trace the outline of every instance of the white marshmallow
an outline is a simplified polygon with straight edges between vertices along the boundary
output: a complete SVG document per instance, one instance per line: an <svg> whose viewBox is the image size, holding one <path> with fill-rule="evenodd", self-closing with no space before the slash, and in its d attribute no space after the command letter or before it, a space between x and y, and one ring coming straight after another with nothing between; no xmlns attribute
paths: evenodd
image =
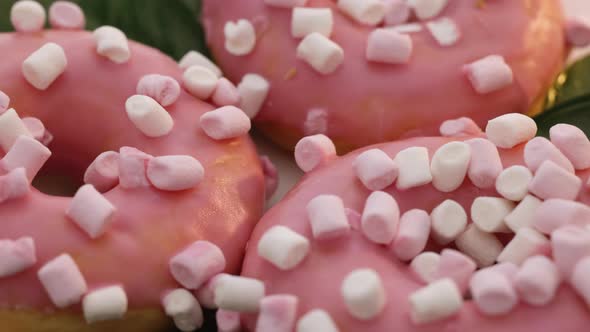
<svg viewBox="0 0 590 332"><path fill-rule="evenodd" d="M198 330L203 324L203 312L197 300L193 295L193 294L185 289L175 289L170 292L163 298L162 302L166 315L170 316L174 321L176 327L183 332L188 332Z"/></svg>
<svg viewBox="0 0 590 332"><path fill-rule="evenodd" d="M301 38L311 33L317 32L329 38L332 33L334 23L332 10L329 8L312 8L298 7L293 9L292 13L291 30L292 36L295 38Z"/></svg>
<svg viewBox="0 0 590 332"><path fill-rule="evenodd" d="M461 36L461 33L458 26L453 19L446 17L425 23L427 28L435 40L442 46L451 46L457 43Z"/></svg>
<svg viewBox="0 0 590 332"><path fill-rule="evenodd" d="M330 316L326 311L319 309L314 309L316 310L309 311L298 320L296 332L339 332L338 328Z"/></svg>
<svg viewBox="0 0 590 332"><path fill-rule="evenodd" d="M17 113L14 109L9 109L0 115L0 147L6 152L8 152L20 136L22 135L33 138L33 135L29 131L26 126Z"/></svg>
<svg viewBox="0 0 590 332"><path fill-rule="evenodd" d="M424 20L432 18L440 14L445 8L450 0L412 0L410 3L413 8L416 15L420 20Z"/></svg>
<svg viewBox="0 0 590 332"><path fill-rule="evenodd" d="M340 46L320 33L315 32L306 36L299 44L297 48L297 58L298 58L308 63L313 69L322 74L326 75L334 72L344 62L344 51Z"/></svg>
<svg viewBox="0 0 590 332"><path fill-rule="evenodd" d="M282 270L290 270L297 266L308 254L310 247L309 241L303 236L283 226L274 226L266 231L260 239L258 245L258 254L278 268Z"/></svg>
<svg viewBox="0 0 590 332"><path fill-rule="evenodd" d="M214 92L217 86L219 79L215 73L208 68L198 65L193 65L185 70L183 74L183 86L192 95L202 100L208 100Z"/></svg>
<svg viewBox="0 0 590 332"><path fill-rule="evenodd" d="M121 319L127 311L128 303L127 296L124 290L121 286L112 286L102 288L92 291L85 296L82 303L85 318L87 323L91 324L96 322Z"/></svg>
<svg viewBox="0 0 590 332"><path fill-rule="evenodd" d="M15 2L10 11L10 19L14 29L18 32L36 32L43 29L46 19L46 13L44 7L36 1L25 0Z"/></svg>
<svg viewBox="0 0 590 332"><path fill-rule="evenodd" d="M173 128L174 124L174 120L166 110L156 101L150 97L142 95L134 95L127 99L125 106L127 114L131 122L145 135L152 138L165 136L169 134Z"/></svg>
<svg viewBox="0 0 590 332"><path fill-rule="evenodd" d="M345 13L358 22L365 25L374 26L382 22L386 14L387 6L382 0L338 0L338 8Z"/></svg>
<svg viewBox="0 0 590 332"><path fill-rule="evenodd" d="M370 194L366 201L361 220L361 229L364 235L371 241L381 244L388 244L392 242L397 232L400 216L400 212L399 207L396 201L392 196L385 192L379 191L375 191Z"/></svg>
<svg viewBox="0 0 590 332"><path fill-rule="evenodd" d="M223 76L222 72L218 66L205 56L199 52L192 50L184 55L179 62L179 66L183 71L187 69L192 66L196 65L207 68L215 74L219 79Z"/></svg>
<svg viewBox="0 0 590 332"><path fill-rule="evenodd" d="M450 279L442 279L429 285L418 290L410 295L409 299L412 309L411 318L414 323L420 325L444 319L452 316L460 310L463 304L463 297L456 284Z"/></svg>
<svg viewBox="0 0 590 332"><path fill-rule="evenodd" d="M436 274L441 258L440 254L433 252L423 252L415 257L410 264L410 268L414 274L418 277L420 281L426 284L430 283L435 280Z"/></svg>
<svg viewBox="0 0 590 332"><path fill-rule="evenodd" d="M496 180L496 190L505 198L514 201L522 201L528 193L528 187L533 177L532 172L526 167L520 165L516 165L505 169L502 171Z"/></svg>
<svg viewBox="0 0 590 332"><path fill-rule="evenodd" d="M120 30L111 26L103 26L96 29L93 33L96 44L96 49L98 54L109 59L111 61L117 64L125 63L131 58L131 53L126 35Z"/></svg>
<svg viewBox="0 0 590 332"><path fill-rule="evenodd" d="M343 236L348 234L350 230L350 225L348 221L342 198L334 195L319 195L311 200L306 207L307 214L309 219L313 235L315 239L326 239Z"/></svg>
<svg viewBox="0 0 590 332"><path fill-rule="evenodd" d="M467 215L462 206L453 200L447 199L436 207L435 207L431 213L432 227L432 231L435 241L442 245L448 244L457 238L465 229L467 225Z"/></svg>
<svg viewBox="0 0 590 332"><path fill-rule="evenodd" d="M433 178L432 183L435 188L443 192L450 192L455 190L460 187L464 180L468 169L471 157L471 148L467 143L456 141L442 145L433 155L431 163L431 173Z"/></svg>
<svg viewBox="0 0 590 332"><path fill-rule="evenodd" d="M514 81L514 75L512 69L502 56L498 55L490 55L469 64L463 66L463 71L470 82L475 92L482 95L492 93L510 86Z"/></svg>
<svg viewBox="0 0 590 332"><path fill-rule="evenodd" d="M533 228L534 223L534 219L537 208L542 204L542 201L534 196L528 194L504 219L505 224L514 232L516 232L520 229L524 227Z"/></svg>
<svg viewBox="0 0 590 332"><path fill-rule="evenodd" d="M47 43L27 57L22 64L22 72L27 82L39 90L46 90L58 77L64 73L67 67L68 63L65 52L61 46L57 44L49 42Z"/></svg>
<svg viewBox="0 0 590 332"><path fill-rule="evenodd" d="M542 234L533 229L525 227L521 227L516 233L514 237L505 247L496 260L500 263L510 262L519 265L525 261L529 257L539 254L548 249L550 243L548 239Z"/></svg>
<svg viewBox="0 0 590 332"><path fill-rule="evenodd" d="M382 312L387 301L384 287L380 277L375 270L368 269L357 269L348 274L343 281L341 287L341 294L344 300L349 313L354 317L360 320L369 320L374 318Z"/></svg>
<svg viewBox="0 0 590 332"><path fill-rule="evenodd" d="M252 23L246 19L240 19L235 22L229 21L225 24L224 30L225 42L225 47L226 51L235 56L243 56L252 52L256 44L256 32Z"/></svg>
<svg viewBox="0 0 590 332"><path fill-rule="evenodd" d="M240 108L252 119L258 114L264 103L268 95L270 88L270 84L263 76L251 73L243 76L241 81L237 87L240 97Z"/></svg>
<svg viewBox="0 0 590 332"><path fill-rule="evenodd" d="M503 250L503 244L492 234L482 231L472 223L455 241L457 248L465 254L472 258L478 265L480 267L486 267L494 264L497 258Z"/></svg>
<svg viewBox="0 0 590 332"><path fill-rule="evenodd" d="M493 142L497 146L501 148L508 149L532 139L537 134L537 126L534 120L527 116L519 113L510 113L495 118L489 121L486 127L486 134L489 140Z"/></svg>
<svg viewBox="0 0 590 332"><path fill-rule="evenodd" d="M388 27L386 28L397 32L403 34L417 33L422 31L423 30L423 26L421 24L417 23L408 23L406 24L402 24L394 26Z"/></svg>
<svg viewBox="0 0 590 332"><path fill-rule="evenodd" d="M480 230L490 233L503 232L507 232L509 228L505 225L504 218L511 213L515 206L513 202L502 198L494 197L483 197L477 197L473 202L471 208L471 218Z"/></svg>
<svg viewBox="0 0 590 332"><path fill-rule="evenodd" d="M424 147L411 147L398 152L394 160L394 161L398 167L399 172L396 184L397 189L404 190L430 183L432 180L428 150Z"/></svg>
<svg viewBox="0 0 590 332"><path fill-rule="evenodd" d="M215 292L215 303L218 308L228 310L240 312L256 312L259 307L259 302L265 295L265 287L264 283L256 279L248 278L244 277L227 275L223 277L223 282L216 283Z"/></svg>

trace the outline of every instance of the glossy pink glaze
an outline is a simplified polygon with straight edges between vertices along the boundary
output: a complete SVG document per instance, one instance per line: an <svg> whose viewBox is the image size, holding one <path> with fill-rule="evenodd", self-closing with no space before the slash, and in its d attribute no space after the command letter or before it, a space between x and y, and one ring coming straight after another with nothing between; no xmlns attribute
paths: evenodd
<svg viewBox="0 0 590 332"><path fill-rule="evenodd" d="M191 155L199 160L205 169L205 178L195 189L177 192L164 192L154 188L124 189L118 186L106 193L106 198L118 208L115 217L104 237L93 241L64 215L71 198L47 195L35 190L27 198L0 205L0 238L34 237L37 246L38 264L24 273L0 281L0 308L12 308L49 310L53 307L36 276L38 268L50 259L64 252L69 253L78 264L91 289L107 284L123 284L129 299L130 309L160 308L160 297L165 290L178 287L168 270L168 262L171 256L189 244L200 239L211 241L223 249L227 262L226 272L237 272L240 268L244 250L251 231L262 212L264 201L264 178L253 143L246 137L222 141L211 140L199 127L199 116L214 108L183 91L175 105L166 107L176 122L170 135L155 139L144 136L128 119L125 110L125 100L135 93L138 80L144 75L154 73L171 76L181 81L181 72L176 62L154 49L130 41L132 57L128 64L118 65L97 54L92 34L88 32L47 31L34 34L0 34L0 47L6 51L0 64L0 89L12 97L12 105L21 117L32 116L39 118L56 137L50 146L53 155L45 169L45 173L70 175L80 180L86 168L97 155L107 150L116 150L125 145L135 147L155 156L181 154ZM64 74L46 91L38 91L28 84L21 73L21 63L30 53L49 41L57 43L64 48L69 64ZM79 311L79 305L69 310Z"/></svg>
<svg viewBox="0 0 590 332"><path fill-rule="evenodd" d="M343 47L345 54L344 64L333 74L324 77L296 58L296 50L299 40L292 37L290 32L291 10L266 6L263 0L204 0L203 20L212 52L226 75L235 82L239 82L244 74L252 72L266 77L271 83L270 95L256 119L258 127L282 145L291 148L303 134L307 112L314 108L327 109L327 135L333 139L341 151L408 136L437 135L440 124L445 120L466 116L472 118L481 126L488 120L506 112L526 112L537 98L541 96L561 67L566 53L559 0L501 0L487 1L484 9L478 9L474 0L452 0L440 16L451 16L462 30L462 38L455 46L441 48L427 30L412 34L414 52L408 65L387 65L368 62L365 57L366 42L371 28L359 26L337 10L334 0L308 0L308 7L332 7L335 18L334 32L331 38ZM478 95L462 72L462 66L491 54L503 55L515 74L515 83L508 88L486 95ZM225 51L223 29L227 20L250 19L260 27L256 48L249 56L236 57Z"/></svg>
<svg viewBox="0 0 590 332"><path fill-rule="evenodd" d="M408 295L422 286L412 274L408 265L398 260L388 248L371 243L358 231L352 231L350 237L330 242L311 241L311 250L306 259L292 271L281 271L259 257L255 249L262 234L270 227L277 224L284 225L312 240L311 228L304 209L308 202L318 194L335 194L342 198L346 207L362 212L365 201L370 193L354 175L352 164L357 155L363 151L356 151L332 161L307 175L288 195L285 199L266 214L256 228L250 241L244 264L243 275L258 278L265 282L267 294L292 294L299 297L298 317L315 308L328 310L342 332L360 331L389 332L464 332L468 331L489 332L506 331L523 332L527 331L546 332L577 332L586 329L590 322L590 312L581 299L567 285L562 287L553 303L545 307L535 308L522 304L507 316L496 318L486 317L479 313L472 301L467 301L457 317L427 326L415 326L410 320ZM372 268L380 274L387 292L387 304L383 312L377 319L365 322L354 319L347 311L340 293L341 284L346 275L356 268ZM476 188L466 179L462 186L452 193L444 194L427 185L402 192L391 186L385 190L396 198L402 213L414 208L424 209L429 212L446 198L454 199L467 208L476 197L484 195L498 195L493 189L483 190ZM374 146L382 149L392 157L399 151L410 146L427 146L431 156L438 147L452 140L451 138L417 138ZM511 150L500 151L505 167L523 163L523 144ZM583 191L578 199L586 204L590 202L589 191ZM255 317L246 317L249 331L253 331ZM590 171L577 174L584 179L588 178Z"/></svg>

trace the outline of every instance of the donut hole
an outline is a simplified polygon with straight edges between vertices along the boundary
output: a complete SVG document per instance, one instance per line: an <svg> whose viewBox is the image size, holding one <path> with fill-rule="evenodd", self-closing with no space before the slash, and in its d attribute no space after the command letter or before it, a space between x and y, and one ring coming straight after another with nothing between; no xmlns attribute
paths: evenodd
<svg viewBox="0 0 590 332"><path fill-rule="evenodd" d="M41 192L52 196L73 197L76 192L83 183L83 176L85 169L80 169L79 167L75 167L73 163L66 161L54 152L54 154L39 172L31 184ZM87 163L90 164L91 160Z"/></svg>

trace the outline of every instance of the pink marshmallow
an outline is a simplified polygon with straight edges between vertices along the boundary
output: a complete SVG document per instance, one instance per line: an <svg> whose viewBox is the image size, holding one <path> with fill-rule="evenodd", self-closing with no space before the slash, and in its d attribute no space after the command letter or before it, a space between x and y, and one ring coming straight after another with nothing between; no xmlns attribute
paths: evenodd
<svg viewBox="0 0 590 332"><path fill-rule="evenodd" d="M551 235L551 239L553 258L563 277L569 279L577 263L586 256L590 256L590 232L575 226L565 226L554 231Z"/></svg>
<svg viewBox="0 0 590 332"><path fill-rule="evenodd" d="M380 191L375 191L370 194L366 201L361 220L361 229L363 233L370 241L381 244L390 244L396 236L400 219L400 212L399 207L395 199L388 193Z"/></svg>
<svg viewBox="0 0 590 332"><path fill-rule="evenodd" d="M204 284L197 290L195 291L195 295L200 305L204 307L209 309L213 309L217 308L215 301L215 289L217 286L218 282L221 282L222 278L228 275L224 273L220 273L212 277Z"/></svg>
<svg viewBox="0 0 590 332"><path fill-rule="evenodd" d="M97 156L87 169L84 175L84 182L87 184L91 184L100 192L107 192L116 186L119 182L119 153L112 151L106 151Z"/></svg>
<svg viewBox="0 0 590 332"><path fill-rule="evenodd" d="M13 199L21 198L27 195L30 191L30 183L27 177L25 168L17 168L2 176L0 176L0 203Z"/></svg>
<svg viewBox="0 0 590 332"><path fill-rule="evenodd" d="M406 261L411 260L419 254L425 249L430 233L430 225L431 223L429 214L425 211L417 209L406 211L400 218L399 229L397 234L391 246L392 251L399 260Z"/></svg>
<svg viewBox="0 0 590 332"><path fill-rule="evenodd" d="M204 176L204 169L200 162L191 156L185 155L178 155L174 156L162 156L153 158L149 160L146 173L148 179L153 186L161 190L170 191L178 191L190 189L195 187L200 183Z"/></svg>
<svg viewBox="0 0 590 332"><path fill-rule="evenodd" d="M142 187L149 187L150 185L146 175L147 165L152 156L132 147L122 147L119 152L118 171L119 169L119 183L122 188L128 189Z"/></svg>
<svg viewBox="0 0 590 332"><path fill-rule="evenodd" d="M210 137L216 140L221 140L235 138L245 135L248 133L251 127L251 122L247 115L240 109L234 106L225 106L203 114L200 119L200 125L204 132Z"/></svg>
<svg viewBox="0 0 590 332"><path fill-rule="evenodd" d="M258 332L290 332L294 330L297 311L298 300L297 297L290 295L271 295L263 298L260 302L260 308L255 331Z"/></svg>
<svg viewBox="0 0 590 332"><path fill-rule="evenodd" d="M25 168L29 181L32 181L51 155L51 151L41 143L33 138L23 135L18 137L14 144L1 161L1 164L4 169L9 171L18 168Z"/></svg>
<svg viewBox="0 0 590 332"><path fill-rule="evenodd" d="M227 79L222 77L218 80L217 85L213 93L211 98L214 104L218 106L222 106L239 105L241 99L240 94L236 86L232 82Z"/></svg>
<svg viewBox="0 0 590 332"><path fill-rule="evenodd" d="M83 30L86 24L86 21L84 13L80 7L75 3L68 1L56 1L49 7L49 22L52 28L57 29L64 29Z"/></svg>
<svg viewBox="0 0 590 332"><path fill-rule="evenodd" d="M150 74L142 77L139 81L136 88L136 93L140 95L145 95L150 97L157 101L161 105L165 107L174 104L178 99L180 97L181 89L180 85L177 80L169 76L154 74Z"/></svg>
<svg viewBox="0 0 590 332"><path fill-rule="evenodd" d="M514 281L514 285L522 301L530 305L537 306L544 306L553 300L560 283L560 277L558 268L550 259L544 256L534 256L525 261L516 275Z"/></svg>
<svg viewBox="0 0 590 332"><path fill-rule="evenodd" d="M468 176L471 182L477 187L482 189L486 189L494 187L497 178L503 170L502 160L501 159L497 147L489 140L482 138L474 138L465 142L471 147L471 159L468 170Z"/></svg>
<svg viewBox="0 0 590 332"><path fill-rule="evenodd" d="M498 316L508 314L518 303L518 296L510 280L506 276L499 272L492 269L485 269L476 272L470 282L470 291L474 301L479 311L486 315L493 316Z"/></svg>
<svg viewBox="0 0 590 332"><path fill-rule="evenodd" d="M573 19L570 18L566 23L565 31L567 39L570 44L574 46L580 47L584 47L590 45L590 22L586 20L578 19L575 18Z"/></svg>
<svg viewBox="0 0 590 332"><path fill-rule="evenodd" d="M566 225L576 225L582 227L590 225L590 207L585 204L569 200L559 199L548 199L541 204L537 209L533 218L534 224L534 228L545 234L550 234L554 231Z"/></svg>
<svg viewBox="0 0 590 332"><path fill-rule="evenodd" d="M434 280L439 280L449 278L454 281L463 294L466 292L469 286L469 282L473 274L477 268L477 264L469 257L458 251L451 249L445 249L441 252L440 261L436 270L434 273Z"/></svg>
<svg viewBox="0 0 590 332"><path fill-rule="evenodd" d="M90 184L86 184L78 190L71 201L65 214L94 240L104 234L108 225L112 222L116 208L100 193Z"/></svg>
<svg viewBox="0 0 590 332"><path fill-rule="evenodd" d="M208 241L197 241L173 257L169 262L170 271L175 279L184 287L188 289L197 289L214 276L220 273L225 269L226 263L224 255L220 248Z"/></svg>
<svg viewBox="0 0 590 332"><path fill-rule="evenodd" d="M376 29L370 33L366 50L366 56L367 60L375 62L391 64L403 64L408 63L412 54L413 46L412 40L410 36L396 32L390 29Z"/></svg>
<svg viewBox="0 0 590 332"><path fill-rule="evenodd" d="M294 154L295 160L300 169L305 172L309 172L326 162L336 157L336 149L332 141L327 136L320 134L317 135L309 136L303 138L296 144Z"/></svg>
<svg viewBox="0 0 590 332"><path fill-rule="evenodd" d="M353 167L357 176L364 185L367 188L372 191L382 190L391 185L397 177L398 173L398 169L394 161L384 151L377 149L371 149L365 151L358 156L353 163Z"/></svg>
<svg viewBox="0 0 590 332"><path fill-rule="evenodd" d="M487 94L504 88L510 86L513 82L513 73L511 67L507 64L502 56L496 55L490 55L474 62L463 67L463 71L464 71L476 92L480 94Z"/></svg>
<svg viewBox="0 0 590 332"><path fill-rule="evenodd" d="M315 239L329 239L344 236L348 234L350 229L350 225L348 221L343 202L340 197L332 195L319 195L311 200L306 207L307 214L309 219L313 235Z"/></svg>
<svg viewBox="0 0 590 332"><path fill-rule="evenodd" d="M264 3L269 6L279 7L283 8L302 7L306 4L308 0L264 0Z"/></svg>
<svg viewBox="0 0 590 332"><path fill-rule="evenodd" d="M21 272L33 266L37 262L34 239L29 237L24 237L14 241L12 240L0 240L0 278L4 278L12 276Z"/></svg>
<svg viewBox="0 0 590 332"><path fill-rule="evenodd" d="M308 111L304 125L304 135L309 136L319 134L324 134L327 132L328 122L327 124L328 118L328 113L325 109L319 108L313 108Z"/></svg>
<svg viewBox="0 0 590 332"><path fill-rule="evenodd" d="M384 0L386 7L386 12L384 20L386 26L393 26L405 23L408 21L411 15L411 8L407 1L403 0Z"/></svg>
<svg viewBox="0 0 590 332"><path fill-rule="evenodd" d="M45 264L38 272L38 277L54 305L61 309L65 308L71 305L79 303L83 295L87 292L88 288L85 280L77 265L70 255L66 254L62 254Z"/></svg>
<svg viewBox="0 0 590 332"><path fill-rule="evenodd" d="M574 174L567 171L559 166L551 160L546 160L539 168L529 184L529 191L538 197L542 199L558 198L565 199L574 200L578 195L582 186L582 181Z"/></svg>
<svg viewBox="0 0 590 332"><path fill-rule="evenodd" d="M349 225L350 225L351 229L358 231L362 230L361 229L361 214L355 210L349 208L345 208L345 211Z"/></svg>
<svg viewBox="0 0 590 332"><path fill-rule="evenodd" d="M534 174L544 161L550 160L559 166L572 173L574 172L574 167L568 158L552 143L547 139L543 137L535 137L528 142L525 146L524 153L524 160L527 167L528 167Z"/></svg>
<svg viewBox="0 0 590 332"><path fill-rule="evenodd" d="M575 290L583 299L586 305L590 307L590 282L588 281L588 277L590 274L590 257L586 257L577 263L574 269L571 277L570 282L572 286Z"/></svg>
<svg viewBox="0 0 590 332"><path fill-rule="evenodd" d="M1 114L7 110L10 104L10 98L7 94L2 91L0 91L0 114Z"/></svg>
<svg viewBox="0 0 590 332"><path fill-rule="evenodd" d="M278 170L277 169L268 156L260 156L260 161L262 166L263 172L265 179L265 196L267 200L271 198L274 194L278 188L279 182Z"/></svg>
<svg viewBox="0 0 590 332"><path fill-rule="evenodd" d="M219 309L216 313L216 320L218 332L240 332L241 330L240 313L234 311Z"/></svg>
<svg viewBox="0 0 590 332"><path fill-rule="evenodd" d="M495 265L489 267L484 270L489 270L497 272L508 278L508 280L512 282L517 273L519 269L519 268L516 264L509 262L505 262L503 263L499 263Z"/></svg>
<svg viewBox="0 0 590 332"><path fill-rule="evenodd" d="M30 117L26 117L21 119L23 123L29 132L31 133L32 137L39 141L42 141L46 131L44 124L38 118Z"/></svg>
<svg viewBox="0 0 590 332"><path fill-rule="evenodd" d="M453 137L474 136L481 135L483 131L471 118L465 117L449 120L444 121L441 125L439 129L440 135L446 137Z"/></svg>
<svg viewBox="0 0 590 332"><path fill-rule="evenodd" d="M590 168L590 141L582 130L575 126L567 124L558 124L550 128L550 137L551 141L570 161L576 170L581 170Z"/></svg>

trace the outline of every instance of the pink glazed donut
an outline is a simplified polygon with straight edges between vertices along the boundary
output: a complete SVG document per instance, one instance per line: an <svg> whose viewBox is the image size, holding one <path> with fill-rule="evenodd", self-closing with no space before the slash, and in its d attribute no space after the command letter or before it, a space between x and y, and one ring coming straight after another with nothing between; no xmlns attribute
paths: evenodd
<svg viewBox="0 0 590 332"><path fill-rule="evenodd" d="M102 27L93 32L82 31L84 17L79 7L68 2L56 2L49 11L52 30L41 30L45 20L44 8L32 1L20 1L13 6L12 17L17 33L0 33L0 45L4 51L0 69L0 106L0 324L2 331L127 331L164 331L175 324L184 331L196 330L203 322L202 311L192 292L219 272L235 273L239 271L248 238L264 207L264 176L254 145L247 135L250 120L237 107L229 106L217 108L187 93L190 77L184 78L178 64L157 50L126 39L122 32L112 27ZM46 194L29 185L39 171L45 178L65 175L82 186L72 198Z"/></svg>
<svg viewBox="0 0 590 332"><path fill-rule="evenodd" d="M233 276L216 280L216 300L225 314L217 316L220 321L232 310L240 313L246 331L348 331L402 332L477 331L582 331L590 324L590 281L587 277L590 267L590 212L587 180L590 174L590 142L581 130L569 125L557 125L551 129L551 140L535 137L536 124L524 115L513 112L490 121L485 135L459 129L454 131L455 137L424 137L376 145L338 157L321 147L323 141L314 136L304 138L295 150L298 161L320 160L286 198L267 213L256 227L247 250L241 280L259 284L261 291L255 294L228 289L237 283ZM245 306L243 298L258 299L258 306ZM446 133L450 127L461 128L455 123L445 123ZM270 321L281 328L269 328ZM240 303L227 299L242 298Z"/></svg>
<svg viewBox="0 0 590 332"><path fill-rule="evenodd" d="M480 126L490 119L508 112L537 112L549 85L562 67L567 53L560 2L556 0L542 1L508 0L490 1L460 0L456 1L434 0L415 1L412 8L403 0L370 0L364 1L336 0L204 0L202 17L211 51L226 75L241 86L243 109L255 120L257 128L285 148L292 149L301 137L321 133L333 139L339 151L348 151L360 147L410 136L435 135L442 121L465 116L474 119Z"/></svg>

